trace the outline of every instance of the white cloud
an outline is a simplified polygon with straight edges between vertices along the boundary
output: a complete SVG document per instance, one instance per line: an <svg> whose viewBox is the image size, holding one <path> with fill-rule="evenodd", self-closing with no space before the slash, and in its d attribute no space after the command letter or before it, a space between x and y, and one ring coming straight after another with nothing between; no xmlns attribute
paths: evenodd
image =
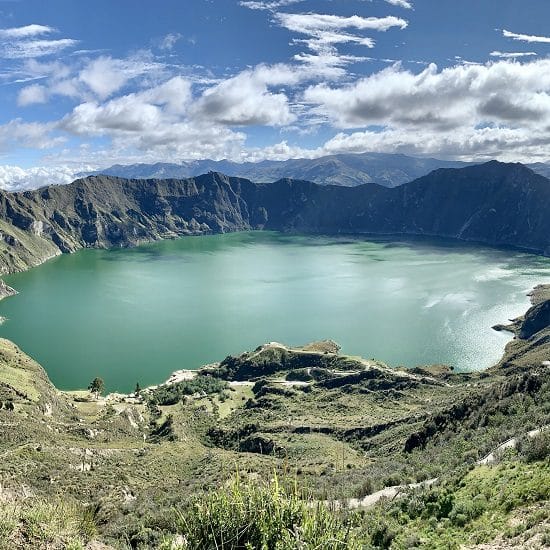
<svg viewBox="0 0 550 550"><path fill-rule="evenodd" d="M502 31L503 37L510 38L517 41L522 41L530 43L550 43L550 37L522 34L515 33L504 29Z"/></svg>
<svg viewBox="0 0 550 550"><path fill-rule="evenodd" d="M69 166L57 165L50 167L36 167L25 169L17 166L7 165L0 165L0 188L9 191L20 191L29 189L33 189L47 185L58 184L67 184L74 181L76 172L75 168ZM88 166L87 168L90 172L92 168Z"/></svg>
<svg viewBox="0 0 550 550"><path fill-rule="evenodd" d="M6 151L19 147L39 149L46 149L54 147L64 142L65 137L52 135L55 128L55 123L24 122L20 119L14 119L5 124L0 125L0 151Z"/></svg>
<svg viewBox="0 0 550 550"><path fill-rule="evenodd" d="M163 124L167 126L178 120L178 116L184 113L191 99L191 83L181 77L175 77L160 85L137 93L128 94L111 100L103 104L92 101L83 103L74 108L72 112L61 121L61 127L75 134L82 135L103 135L111 132L115 134L153 131Z"/></svg>
<svg viewBox="0 0 550 550"><path fill-rule="evenodd" d="M38 77L54 77L59 79L66 78L71 74L71 70L69 66L59 61L46 62L33 59L26 59L23 65L24 70L27 74Z"/></svg>
<svg viewBox="0 0 550 550"><path fill-rule="evenodd" d="M211 120L220 124L235 126L261 125L280 126L291 123L295 118L290 109L287 96L283 92L276 93L269 91L268 84L275 85L296 78L282 66L278 69L269 70L263 66L254 71L245 71L205 91L194 107L198 117L204 120Z"/></svg>
<svg viewBox="0 0 550 550"><path fill-rule="evenodd" d="M272 1L243 1L239 2L239 5L246 8L254 10L275 10L281 7L283 7L298 3L305 0L274 0Z"/></svg>
<svg viewBox="0 0 550 550"><path fill-rule="evenodd" d="M124 65L122 61L108 56L102 56L90 62L88 66L80 72L79 79L89 87L99 98L104 99L124 86L130 78L124 70Z"/></svg>
<svg viewBox="0 0 550 550"><path fill-rule="evenodd" d="M319 31L315 33L315 38L296 40L292 41L295 43L303 43L307 45L309 49L321 53L326 53L331 52L336 53L335 49L331 48L332 44L354 43L365 46L369 48L374 48L375 42L371 37L363 37L343 32L325 31Z"/></svg>
<svg viewBox="0 0 550 550"><path fill-rule="evenodd" d="M257 162L265 160L275 160L282 161L294 158L315 158L323 154L321 149L310 150L295 146L291 146L285 141L280 142L263 148L253 148L243 152L243 154L240 160L244 162Z"/></svg>
<svg viewBox="0 0 550 550"><path fill-rule="evenodd" d="M160 49L167 50L172 50L177 42L182 38L182 35L178 33L169 33L163 38L160 44Z"/></svg>
<svg viewBox="0 0 550 550"><path fill-rule="evenodd" d="M444 134L423 130L416 132L411 132L404 129L390 129L382 132L368 131L354 132L350 134L340 133L325 143L321 150L325 154L375 152L398 153L423 156L428 155L440 158L460 159L468 161L476 160L480 161L498 158L503 161L527 162L536 160L547 161L548 157L547 151L550 144L550 136L545 132L534 133L522 128L493 127L495 128L466 128Z"/></svg>
<svg viewBox="0 0 550 550"><path fill-rule="evenodd" d="M18 95L18 99L17 101L19 106L26 106L34 104L46 103L47 99L47 91L45 87L38 84L34 84L21 89Z"/></svg>
<svg viewBox="0 0 550 550"><path fill-rule="evenodd" d="M246 136L239 132L234 132L211 118L201 118L202 111L197 105L191 114L192 101L191 82L181 77L175 77L159 85L139 92L115 98L105 103L90 101L80 104L60 122L60 128L80 136L106 136L112 139L111 151L102 151L103 156L127 158L135 157L137 161L153 160L166 157L203 158L207 156L214 158L221 158L238 155L238 151L242 148ZM238 106L233 104L226 116L237 116ZM93 153L85 151L86 159L93 159ZM272 75L272 79L278 79L277 75Z"/></svg>
<svg viewBox="0 0 550 550"><path fill-rule="evenodd" d="M304 98L313 108L316 113L326 116L337 127L345 128L364 127L371 125L407 128L419 132L424 128L430 128L439 132L447 132L462 127L474 127L478 125L499 124L539 126L550 124L550 60L546 59L523 64L507 61L502 61L485 65L460 65L439 71L433 64L416 74L404 69L398 64L343 87L330 87L324 84L309 87L304 94Z"/></svg>
<svg viewBox="0 0 550 550"><path fill-rule="evenodd" d="M150 59L149 52L141 52L143 53L126 59L119 59L108 56L101 56L89 62L85 68L81 70L78 76L79 80L83 83L100 99L105 99L121 89L126 83L135 78L145 75L150 76L154 73L162 72L165 66Z"/></svg>
<svg viewBox="0 0 550 550"><path fill-rule="evenodd" d="M66 49L76 45L78 41L71 39L60 39L56 40L30 40L7 42L0 43L0 57L8 59L21 59L41 57L56 54Z"/></svg>
<svg viewBox="0 0 550 550"><path fill-rule="evenodd" d="M341 67L365 59L357 56L339 54L336 45L353 43L370 48L374 48L375 42L373 38L350 32L348 29L379 31L386 31L393 27L404 28L409 24L403 19L391 16L381 18L373 17L363 17L356 15L347 17L314 13L274 13L274 21L281 26L291 31L308 36L305 38L292 40L294 44L305 44L315 55L301 53L296 55L294 59L298 61L307 60L308 64L320 67L324 64L327 68L334 67Z"/></svg>
<svg viewBox="0 0 550 550"><path fill-rule="evenodd" d="M537 52L510 52L492 51L490 54L491 57L496 57L502 59L513 59L517 58L526 57L537 56Z"/></svg>
<svg viewBox="0 0 550 550"><path fill-rule="evenodd" d="M407 9L411 9L413 8L412 3L407 0L384 0L388 3L395 6L401 7Z"/></svg>
<svg viewBox="0 0 550 550"><path fill-rule="evenodd" d="M19 39L26 38L43 34L47 34L52 32L55 30L51 27L42 25L32 24L27 26L10 28L0 29L0 39Z"/></svg>
<svg viewBox="0 0 550 550"><path fill-rule="evenodd" d="M275 17L279 24L289 30L303 34L314 34L320 31L325 31L352 28L363 30L367 30L386 31L393 27L403 29L407 27L408 22L403 19L393 16L389 16L381 18L373 17L363 17L355 15L349 17L312 13L303 14L277 13Z"/></svg>
<svg viewBox="0 0 550 550"><path fill-rule="evenodd" d="M82 103L75 108L70 115L66 116L62 123L62 128L79 135L104 135L107 131L120 132L142 132L157 125L160 121L161 112L158 106L135 100L135 95L131 94L110 101L103 105L93 102Z"/></svg>
<svg viewBox="0 0 550 550"><path fill-rule="evenodd" d="M45 25L32 24L26 26L0 29L0 57L6 59L27 59L47 56L58 53L77 44L78 41L66 38L58 39L54 39L36 38L42 35L50 34L56 31L53 28Z"/></svg>

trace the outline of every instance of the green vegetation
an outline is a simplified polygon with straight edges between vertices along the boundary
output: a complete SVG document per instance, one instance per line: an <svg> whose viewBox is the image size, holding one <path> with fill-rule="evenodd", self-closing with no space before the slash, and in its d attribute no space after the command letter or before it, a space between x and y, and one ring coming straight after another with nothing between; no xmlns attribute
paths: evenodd
<svg viewBox="0 0 550 550"><path fill-rule="evenodd" d="M359 536L357 527L329 511L327 507L300 493L296 486L283 487L276 476L270 483L262 484L242 480L237 476L230 485L219 492L195 497L186 507L177 510L175 524L179 537L174 540L181 542L177 546L182 549L205 550L214 548L233 549L242 548L274 550L295 548L312 549L316 548L350 550L364 548L364 540Z"/></svg>
<svg viewBox="0 0 550 550"><path fill-rule="evenodd" d="M148 399L157 405L166 406L175 404L179 402L187 396L192 396L196 394L204 395L221 394L228 386L227 382L211 376L200 374L190 380L184 380L171 385L166 385L157 387L149 393Z"/></svg>
<svg viewBox="0 0 550 550"><path fill-rule="evenodd" d="M97 398L104 392L105 388L105 384L103 379L98 377L97 377L92 380L92 381L88 387L89 391L94 394Z"/></svg>
<svg viewBox="0 0 550 550"><path fill-rule="evenodd" d="M544 461L528 464L520 461L515 457L511 458L493 467L479 466L465 474L455 474L429 490L414 491L391 503L384 503L374 510L369 521L383 525L387 535L386 548L406 548L415 541L414 546L422 548L439 548L458 549L463 545L488 543L500 535L503 539L513 539L512 547L521 547L526 540L534 538L533 548L541 547L541 539L549 533L550 463Z"/></svg>
<svg viewBox="0 0 550 550"><path fill-rule="evenodd" d="M0 550L11 550L15 548L37 548L83 550L86 544L96 535L97 531L94 519L94 510L80 506L76 503L55 499L45 500L25 499L17 500L15 502L0 500Z"/></svg>
<svg viewBox="0 0 550 550"><path fill-rule="evenodd" d="M92 541L117 549L178 548L185 549L276 548L455 549L486 543L543 548L549 544L550 431L550 370L538 360L539 342L549 328L545 328L530 339L513 341L507 353L522 354L512 367L456 375L441 367L404 373L378 362L343 356L327 343L293 349L274 343L226 361L220 365L203 369L191 379L140 391L135 395L91 399L88 392L58 393L39 366L8 341L0 342L0 548L83 548ZM392 500L380 499L376 491L400 485L388 493ZM234 380L258 367L254 380ZM515 444L495 452L502 443L512 437ZM492 452L490 464L480 465L479 460Z"/></svg>

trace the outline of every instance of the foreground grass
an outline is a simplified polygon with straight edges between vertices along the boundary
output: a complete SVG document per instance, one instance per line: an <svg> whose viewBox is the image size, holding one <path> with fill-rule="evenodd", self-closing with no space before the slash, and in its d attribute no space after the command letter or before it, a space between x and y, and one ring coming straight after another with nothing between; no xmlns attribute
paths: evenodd
<svg viewBox="0 0 550 550"><path fill-rule="evenodd" d="M0 550L11 550L15 548L31 548L55 550L60 549L70 549L74 550L83 549L95 534L96 530L93 515L93 511L82 507L75 503L70 503L62 501L51 501L26 499L21 501L0 502Z"/></svg>
<svg viewBox="0 0 550 550"><path fill-rule="evenodd" d="M165 544L165 548L204 550L216 548L222 549L249 549L274 550L295 548L310 549L314 548L351 550L365 548L365 540L351 521L330 512L324 505L316 503L298 491L296 485L283 487L276 478L267 484L257 485L252 482L244 482L237 476L229 487L216 493L197 497L185 508L177 511L175 526L180 536Z"/></svg>
<svg viewBox="0 0 550 550"><path fill-rule="evenodd" d="M183 550L238 549L280 550L285 549L410 549L415 548L452 550L500 540L510 547L546 548L550 541L549 519L550 465L548 459L528 463L516 456L493 467L478 466L461 474L456 473L432 488L413 491L390 502L384 502L372 509L337 513L300 492L295 485L282 483L276 478L266 485L236 478L230 485L218 491L198 496L185 506L176 509L168 530L172 532L160 547L166 550L176 548Z"/></svg>
<svg viewBox="0 0 550 550"><path fill-rule="evenodd" d="M263 482L255 476L236 475L230 483L220 486L218 490L197 494L187 501L142 517L140 522L122 533L105 539L96 533L96 522L101 523L101 510L93 507L84 507L73 501L28 499L0 502L0 550L16 548L59 549L85 549L91 540L102 538L116 548L159 548L163 550L282 550L293 549L312 550L405 549L420 548L429 550L471 548L484 543L497 543L510 548L547 548L550 542L550 464L547 448L545 458L530 461L524 454L512 453L496 466L478 466L452 474L433 487L408 492L391 501L383 501L371 509L338 512L299 489L295 479L290 477Z"/></svg>

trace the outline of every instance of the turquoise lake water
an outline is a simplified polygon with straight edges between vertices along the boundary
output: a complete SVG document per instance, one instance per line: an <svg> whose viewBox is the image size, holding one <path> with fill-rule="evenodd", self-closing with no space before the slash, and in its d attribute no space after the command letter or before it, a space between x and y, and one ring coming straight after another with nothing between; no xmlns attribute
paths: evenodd
<svg viewBox="0 0 550 550"><path fill-rule="evenodd" d="M445 363L460 369L483 369L497 362L510 335L492 330L491 326L523 313L530 304L525 294L537 283L550 282L550 259L517 252L429 241L397 242L351 238L288 236L264 231L188 238L145 245L134 249L88 250L58 257L35 269L4 278L21 293L0 303L0 315L8 319L0 328L0 336L11 339L42 364L55 384L62 389L84 388L94 376L103 376L109 390L131 391L137 382L143 386L164 381L174 369L195 368L273 340L296 346L328 337L338 342L345 353L378 358L394 366Z"/></svg>

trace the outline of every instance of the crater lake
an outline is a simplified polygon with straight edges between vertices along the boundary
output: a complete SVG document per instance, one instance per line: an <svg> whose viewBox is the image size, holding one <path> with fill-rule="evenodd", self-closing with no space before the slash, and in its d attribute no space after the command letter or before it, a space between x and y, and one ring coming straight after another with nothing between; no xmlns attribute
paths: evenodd
<svg viewBox="0 0 550 550"><path fill-rule="evenodd" d="M401 241L356 237L293 236L268 232L250 232L221 235L192 237L143 245L132 249L86 250L56 258L32 270L4 277L20 294L0 301L0 315L6 319L0 328L0 336L12 340L45 367L52 381L61 389L85 388L96 375L104 378L109 391L132 391L137 381L142 386L163 382L176 369L193 369L273 340L296 346L320 339L333 339L342 346L342 353L380 359L395 367L443 363L461 370L485 369L498 361L511 335L491 328L523 313L529 305L527 294L535 284L550 282L550 259L524 253L439 241Z"/></svg>

